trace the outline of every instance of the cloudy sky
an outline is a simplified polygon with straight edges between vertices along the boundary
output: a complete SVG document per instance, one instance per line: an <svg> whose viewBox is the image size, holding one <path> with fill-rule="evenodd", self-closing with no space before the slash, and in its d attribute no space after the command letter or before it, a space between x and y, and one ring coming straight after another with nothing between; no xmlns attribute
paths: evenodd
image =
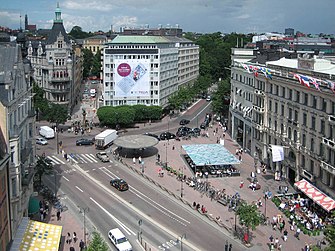
<svg viewBox="0 0 335 251"><path fill-rule="evenodd" d="M62 16L66 30L70 31L73 26L80 26L85 31L95 31L99 30L108 31L112 24L114 30L118 31L120 27L134 27L139 28L147 25L151 28L173 26L179 25L184 31L210 33L219 31L225 33L236 32L241 33L284 32L284 29L290 27L306 33L322 33L335 34L335 21L334 17L335 1L331 0L206 0L59 0ZM15 29L20 27L20 13L22 22L24 28L24 15L28 13L29 24L36 24L38 28L51 28L57 1L47 0L0 0L0 25Z"/></svg>

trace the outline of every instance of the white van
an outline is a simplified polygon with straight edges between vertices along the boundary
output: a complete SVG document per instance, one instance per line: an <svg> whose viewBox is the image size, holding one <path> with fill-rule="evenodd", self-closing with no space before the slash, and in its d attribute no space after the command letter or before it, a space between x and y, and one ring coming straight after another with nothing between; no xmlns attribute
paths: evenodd
<svg viewBox="0 0 335 251"><path fill-rule="evenodd" d="M51 139L55 137L55 133L53 129L47 126L41 126L39 132L40 135L47 139Z"/></svg>
<svg viewBox="0 0 335 251"><path fill-rule="evenodd" d="M96 90L97 89L94 88L90 89L90 95L91 97L95 97L96 95Z"/></svg>
<svg viewBox="0 0 335 251"><path fill-rule="evenodd" d="M108 232L108 236L110 240L119 251L132 251L132 246L122 232L118 228L114 228L116 229L113 229Z"/></svg>

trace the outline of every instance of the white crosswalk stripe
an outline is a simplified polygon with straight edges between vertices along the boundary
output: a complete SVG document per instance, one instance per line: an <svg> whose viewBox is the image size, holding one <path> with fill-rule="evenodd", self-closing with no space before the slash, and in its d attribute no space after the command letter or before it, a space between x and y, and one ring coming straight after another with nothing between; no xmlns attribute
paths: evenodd
<svg viewBox="0 0 335 251"><path fill-rule="evenodd" d="M66 164L65 163L64 161L60 159L55 156L52 157L62 164Z"/></svg>
<svg viewBox="0 0 335 251"><path fill-rule="evenodd" d="M80 154L74 153L76 154L68 154L68 158L72 159L73 162L77 164L80 163L97 163L99 162L96 158L94 154ZM52 159L50 158L54 163L59 164L59 162L66 164L64 162L54 156L52 156Z"/></svg>
<svg viewBox="0 0 335 251"><path fill-rule="evenodd" d="M95 158L93 154L85 154L85 156L93 160L93 162L98 163L98 162Z"/></svg>
<svg viewBox="0 0 335 251"><path fill-rule="evenodd" d="M61 163L54 159L54 156L53 156L47 156L47 157L51 162L53 165L58 164L59 164Z"/></svg>
<svg viewBox="0 0 335 251"><path fill-rule="evenodd" d="M78 158L77 159L81 161L81 163L89 163L80 155L78 154L74 155Z"/></svg>

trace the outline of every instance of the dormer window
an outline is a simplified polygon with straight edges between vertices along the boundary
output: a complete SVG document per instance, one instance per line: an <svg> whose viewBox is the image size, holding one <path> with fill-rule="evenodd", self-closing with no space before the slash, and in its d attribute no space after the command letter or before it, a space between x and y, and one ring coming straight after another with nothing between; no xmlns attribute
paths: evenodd
<svg viewBox="0 0 335 251"><path fill-rule="evenodd" d="M63 42L62 41L58 41L58 48L63 48Z"/></svg>

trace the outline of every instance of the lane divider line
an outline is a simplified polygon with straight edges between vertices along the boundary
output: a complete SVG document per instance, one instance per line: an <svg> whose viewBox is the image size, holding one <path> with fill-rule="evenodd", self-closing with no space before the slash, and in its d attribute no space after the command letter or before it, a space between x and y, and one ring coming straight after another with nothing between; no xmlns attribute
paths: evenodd
<svg viewBox="0 0 335 251"><path fill-rule="evenodd" d="M77 188L80 192L84 193L82 192L84 191L77 186L74 187Z"/></svg>

